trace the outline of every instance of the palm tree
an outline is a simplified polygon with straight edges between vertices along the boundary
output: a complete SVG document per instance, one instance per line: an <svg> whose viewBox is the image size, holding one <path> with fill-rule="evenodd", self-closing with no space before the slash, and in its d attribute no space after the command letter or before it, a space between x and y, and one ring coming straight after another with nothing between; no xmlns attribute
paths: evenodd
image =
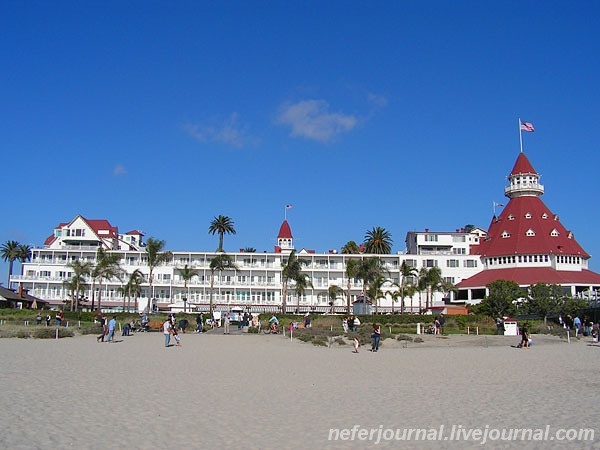
<svg viewBox="0 0 600 450"><path fill-rule="evenodd" d="M359 254L360 252L358 244L354 241L348 241L341 249L341 253L344 254Z"/></svg>
<svg viewBox="0 0 600 450"><path fill-rule="evenodd" d="M122 279L122 270L119 263L120 255L113 253L108 253L101 248L99 248L97 252L97 262L92 271L92 276L94 280L98 280L99 285L98 310L101 310L101 298L102 284L104 280L109 280L115 278ZM94 306L94 297L92 297L92 311Z"/></svg>
<svg viewBox="0 0 600 450"><path fill-rule="evenodd" d="M281 273L282 289L282 313L286 315L287 299L287 295L288 283L291 281L297 282L305 276L301 272L303 265L307 265L308 261L297 258L295 251L293 250L283 264Z"/></svg>
<svg viewBox="0 0 600 450"><path fill-rule="evenodd" d="M400 267L400 271L401 281L400 285L401 299L401 314L404 314L404 307L405 305L404 300L406 296L406 291L407 279L411 278L415 280L418 276L418 272L417 269L407 264L406 261L403 261ZM392 311L393 314L393 308Z"/></svg>
<svg viewBox="0 0 600 450"><path fill-rule="evenodd" d="M159 240L151 237L147 240L145 249L147 254L149 272L149 290L148 311L152 311L152 303L154 298L153 283L153 272L154 268L172 259L173 256L171 251L163 251L166 243L164 240Z"/></svg>
<svg viewBox="0 0 600 450"><path fill-rule="evenodd" d="M93 268L91 263L84 261L77 260L72 262L66 265L73 270L73 276L71 280L74 284L74 292L76 293L75 300L71 302L71 311L78 311L79 305L79 300L83 293L83 289L86 285L86 278L90 276L92 272Z"/></svg>
<svg viewBox="0 0 600 450"><path fill-rule="evenodd" d="M144 277L142 271L136 268L129 276L126 287L128 292L129 300L130 300L132 295L135 296L135 311L138 312L138 298L141 293L141 286L144 281ZM128 302L128 308L127 306L128 312L130 308Z"/></svg>
<svg viewBox="0 0 600 450"><path fill-rule="evenodd" d="M366 291L367 296L374 301L375 307L375 315L378 311L378 300L386 296L382 289L383 286L387 280L386 278L378 274L375 278L371 280Z"/></svg>
<svg viewBox="0 0 600 450"><path fill-rule="evenodd" d="M299 274L295 280L295 284L294 288L297 296L297 309L299 309L300 298L309 287L313 289L313 285L308 275L304 274Z"/></svg>
<svg viewBox="0 0 600 450"><path fill-rule="evenodd" d="M356 259L349 259L346 264L347 289L347 314L350 314L351 286L351 279L357 278L360 264L360 261Z"/></svg>
<svg viewBox="0 0 600 450"><path fill-rule="evenodd" d="M366 253L375 254L390 254L393 242L391 238L391 234L382 227L376 227L366 233L365 237L364 242Z"/></svg>
<svg viewBox="0 0 600 450"><path fill-rule="evenodd" d="M189 297L188 285L188 281L196 274L196 270L188 267L187 263L183 269L177 269L181 277L184 281L184 287L186 292L183 300L184 302L184 314L186 311L186 303Z"/></svg>
<svg viewBox="0 0 600 450"><path fill-rule="evenodd" d="M367 299L367 290L372 283L379 277L387 274L387 271L384 267L381 259L376 257L369 257L360 261L357 271L357 278L362 279L362 295L365 303ZM365 313L366 311L366 302L365 304ZM377 300L373 298L372 300Z"/></svg>
<svg viewBox="0 0 600 450"><path fill-rule="evenodd" d="M20 244L18 247L18 260L22 263L26 262L31 260L32 251L30 246L26 244Z"/></svg>
<svg viewBox="0 0 600 450"><path fill-rule="evenodd" d="M428 269L424 266L419 273L419 280L418 285L420 291L424 291L426 294L426 298L425 309L429 309L430 305L430 299L432 302L432 294L437 291L441 290L442 283L442 279L441 270L439 267L432 267Z"/></svg>
<svg viewBox="0 0 600 450"><path fill-rule="evenodd" d="M237 271L239 269L230 256L225 253L220 253L212 259L209 266L211 273L210 287L209 306L209 312L212 318L213 310L213 301L214 279L214 275L216 271L220 273L226 270L233 270Z"/></svg>
<svg viewBox="0 0 600 450"><path fill-rule="evenodd" d="M236 231L234 227L234 223L231 218L226 216L220 215L214 218L210 225L209 230L209 234L213 234L218 233L219 237L219 245L216 251L219 252L223 252L223 238L224 234L236 234Z"/></svg>
<svg viewBox="0 0 600 450"><path fill-rule="evenodd" d="M331 307L331 312L333 315L334 311L334 307L337 296L343 293L343 289L339 286L335 285L331 285L328 289L329 304Z"/></svg>
<svg viewBox="0 0 600 450"><path fill-rule="evenodd" d="M135 309L137 312L137 297L141 291L141 284L144 280L142 272L138 269L135 269L129 276L126 284L118 288L117 292L123 294L123 311L130 312L130 303L132 295L136 295Z"/></svg>
<svg viewBox="0 0 600 450"><path fill-rule="evenodd" d="M13 241L6 241L0 249L0 254L2 258L5 262L9 261L8 272L7 285L10 290L11 285L10 282L10 278L12 274L13 264L15 260L19 259L20 252L19 249L20 244L16 241L12 240Z"/></svg>
<svg viewBox="0 0 600 450"><path fill-rule="evenodd" d="M244 253L256 253L256 249L252 247L247 247L243 249Z"/></svg>

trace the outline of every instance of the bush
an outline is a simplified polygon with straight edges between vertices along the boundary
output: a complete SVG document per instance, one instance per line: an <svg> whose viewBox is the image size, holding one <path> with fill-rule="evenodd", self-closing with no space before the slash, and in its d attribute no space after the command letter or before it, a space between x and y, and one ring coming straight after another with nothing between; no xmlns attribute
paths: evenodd
<svg viewBox="0 0 600 450"><path fill-rule="evenodd" d="M43 327L41 328L36 328L33 333L33 338L44 339L54 339L56 336L56 328L52 327ZM59 334L59 338L69 337L73 337L74 333L72 329L68 328L64 328L60 327L62 328L58 328Z"/></svg>
<svg viewBox="0 0 600 450"><path fill-rule="evenodd" d="M258 334L259 332L259 331L258 327L248 327L247 333L248 332L250 334Z"/></svg>
<svg viewBox="0 0 600 450"><path fill-rule="evenodd" d="M401 334L396 337L396 339L399 341L405 341L412 342L413 340L413 338L412 337L405 334Z"/></svg>
<svg viewBox="0 0 600 450"><path fill-rule="evenodd" d="M326 337L318 336L319 337L314 337L312 340L313 345L317 346L321 346L328 347L329 345L328 340Z"/></svg>

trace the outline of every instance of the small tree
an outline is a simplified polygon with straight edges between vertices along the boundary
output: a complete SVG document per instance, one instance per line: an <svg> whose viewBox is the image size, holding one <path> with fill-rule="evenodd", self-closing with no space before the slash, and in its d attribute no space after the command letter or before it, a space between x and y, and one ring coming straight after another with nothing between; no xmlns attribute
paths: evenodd
<svg viewBox="0 0 600 450"><path fill-rule="evenodd" d="M493 318L509 316L515 313L515 304L518 299L523 297L524 293L516 282L505 280L497 280L487 285L489 293L480 304L478 308L479 311Z"/></svg>
<svg viewBox="0 0 600 450"><path fill-rule="evenodd" d="M563 303L564 294L560 285L552 284L538 283L529 287L529 298L527 306L529 312L538 314L544 317L544 322L546 325L548 315L558 313Z"/></svg>

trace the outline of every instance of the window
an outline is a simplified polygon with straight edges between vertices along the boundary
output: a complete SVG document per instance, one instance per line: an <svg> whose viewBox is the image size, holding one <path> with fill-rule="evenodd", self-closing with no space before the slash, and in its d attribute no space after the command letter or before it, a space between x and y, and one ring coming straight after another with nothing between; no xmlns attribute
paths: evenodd
<svg viewBox="0 0 600 450"><path fill-rule="evenodd" d="M417 261L413 259L406 259L405 261L406 265L412 268L416 268L417 266Z"/></svg>
<svg viewBox="0 0 600 450"><path fill-rule="evenodd" d="M454 235L453 238L453 242L466 242L466 236L464 235Z"/></svg>
<svg viewBox="0 0 600 450"><path fill-rule="evenodd" d="M433 267L437 267L437 261L432 259L428 259L424 261L424 267L432 268Z"/></svg>
<svg viewBox="0 0 600 450"><path fill-rule="evenodd" d="M511 221L515 219L514 215L510 214L508 217L508 220Z"/></svg>
<svg viewBox="0 0 600 450"><path fill-rule="evenodd" d="M541 219L547 219L548 217L547 213L543 213L541 217L543 218Z"/></svg>
<svg viewBox="0 0 600 450"><path fill-rule="evenodd" d="M526 220L527 219L531 219L532 216L531 213L527 212L525 215Z"/></svg>
<svg viewBox="0 0 600 450"><path fill-rule="evenodd" d="M527 236L535 236L535 232L531 229L528 229L530 230L527 230L526 235Z"/></svg>
<svg viewBox="0 0 600 450"><path fill-rule="evenodd" d="M558 237L559 235L559 231L558 233L557 229L553 229L550 234L550 235L554 237Z"/></svg>
<svg viewBox="0 0 600 450"><path fill-rule="evenodd" d="M459 267L459 262L458 260L450 259L451 260L447 260L447 262L446 266L454 268L455 267Z"/></svg>
<svg viewBox="0 0 600 450"><path fill-rule="evenodd" d="M438 235L432 234L426 234L425 237L425 241L428 242L437 242L438 240Z"/></svg>
<svg viewBox="0 0 600 450"><path fill-rule="evenodd" d="M503 232L501 236L502 238L506 238L510 237L510 232L509 234L506 230L504 231Z"/></svg>
<svg viewBox="0 0 600 450"><path fill-rule="evenodd" d="M452 251L453 254L458 255L462 255L466 254L466 249L464 248L453 248Z"/></svg>
<svg viewBox="0 0 600 450"><path fill-rule="evenodd" d="M477 267L477 261L475 260L465 260L464 263L464 267L470 268L474 268Z"/></svg>

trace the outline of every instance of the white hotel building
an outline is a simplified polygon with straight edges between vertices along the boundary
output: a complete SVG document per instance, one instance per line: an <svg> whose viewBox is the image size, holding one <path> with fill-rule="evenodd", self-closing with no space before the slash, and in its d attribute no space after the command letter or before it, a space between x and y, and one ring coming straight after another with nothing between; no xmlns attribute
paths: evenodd
<svg viewBox="0 0 600 450"><path fill-rule="evenodd" d="M136 230L122 234L106 220L89 220L77 215L71 222L59 224L41 247L33 248L31 261L23 263L22 274L11 276L11 283L21 285L28 293L58 306L70 300L70 294L63 284L73 276L69 263L80 260L95 264L97 249L101 248L119 255L121 268L125 273L122 281L114 279L95 284L95 307L100 297L102 310L119 310L125 306L127 301L118 291L133 271L138 269L144 274L145 280L136 308L141 311L149 307L164 311L184 311L184 298L187 310L208 312L211 287L210 261L219 253L211 252L173 252L173 258L167 263L154 268L151 294L148 279L149 270L142 233ZM480 257L469 253L470 246L479 242L486 231L476 229L469 233L459 230L443 233L425 232L409 232L406 237L407 249L403 253L384 255L357 254L353 255L341 254L334 250L324 254L304 249L297 250L297 257L308 262L302 269L310 278L312 285L299 298L292 285L288 287L288 310L324 312L330 310L328 292L329 286L336 285L347 291L346 264L347 260L377 256L382 259L390 280L383 290L393 292L392 282L401 282L399 269L403 261L418 270L424 267L439 267L445 279L455 284L479 272L481 268ZM218 310L225 310L235 307L249 308L253 311L277 311L282 304L282 289L281 276L282 264L294 248L293 238L288 221L284 221L280 228L277 245L272 253L227 252L239 269L214 273L213 286L213 303ZM425 293L405 299L405 310L417 312L425 306ZM351 303L358 299L363 288L359 279L351 279ZM186 286L179 272L186 264L196 272ZM83 305L88 308L92 305L92 279L86 284ZM392 299L390 294L378 301L380 311L391 311ZM333 306L337 312L346 311L346 295L340 295ZM448 293L434 292L431 305L441 305ZM400 308L398 300L394 306Z"/></svg>
<svg viewBox="0 0 600 450"><path fill-rule="evenodd" d="M494 216L488 230L477 228L470 230L458 229L453 232L407 232L406 251L387 255L341 254L334 250L324 253L303 249L296 250L298 257L306 261L303 272L309 276L312 285L299 297L292 286L288 287L287 310L325 312L329 310L328 288L334 284L347 291L346 265L348 260L378 256L383 262L390 281L384 288L388 295L377 302L382 312L400 308L392 299L393 283L401 283L400 267L403 262L416 269L440 267L443 278L457 286L456 300L463 303L477 303L486 296L488 284L499 279L515 281L523 288L536 283L560 284L568 294L596 299L600 290L600 275L587 269L590 257L560 221L540 199L545 189L539 182L540 177L524 154L520 153L509 176L505 194L509 201L498 217ZM208 311L212 285L213 305L221 310L239 307L257 312L278 310L282 304L282 266L294 248L293 236L287 219L280 227L277 245L272 253L228 252L238 269L211 274L210 264L217 252L174 252L171 260L153 270L153 293L148 282L149 270L142 232L132 231L122 234L106 220L89 220L77 215L71 222L59 224L41 247L32 249L32 260L23 264L20 275L11 276L10 281L27 290L29 294L59 306L69 299L69 293L63 284L73 276L69 263L80 260L95 264L96 252L100 248L119 255L124 280L138 268L146 278L136 307L140 310L150 308L168 311L183 311L184 303L193 310ZM90 308L93 293L96 305L99 297L103 309L116 310L125 306L125 299L118 292L124 281L113 279L104 282L92 292L93 280L88 280L83 305ZM425 307L424 293L405 299L406 312L417 312ZM454 293L434 292L429 306L439 306L455 300ZM360 298L363 286L359 279L350 279L350 303ZM196 271L186 288L179 270L186 265ZM346 299L344 294L335 300L334 309L339 312L345 311Z"/></svg>

